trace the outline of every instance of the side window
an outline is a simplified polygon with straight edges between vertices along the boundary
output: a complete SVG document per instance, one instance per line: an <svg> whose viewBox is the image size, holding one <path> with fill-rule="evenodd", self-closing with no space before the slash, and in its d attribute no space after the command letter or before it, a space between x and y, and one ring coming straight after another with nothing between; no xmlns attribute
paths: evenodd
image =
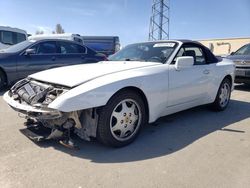
<svg viewBox="0 0 250 188"><path fill-rule="evenodd" d="M37 54L37 49L38 51L39 44L35 44L37 45L34 45L28 48L30 49L34 49L35 50L35 54Z"/></svg>
<svg viewBox="0 0 250 188"><path fill-rule="evenodd" d="M206 60L203 52L201 48L197 47L185 47L185 51L184 56L192 56L194 59L194 65L202 65L206 64Z"/></svg>
<svg viewBox="0 0 250 188"><path fill-rule="evenodd" d="M175 63L177 58L179 57L186 56L192 56L194 59L194 65L202 65L206 64L206 58L205 58L203 50L201 48L193 46L185 46L181 48L177 54L173 62L173 64Z"/></svg>
<svg viewBox="0 0 250 188"><path fill-rule="evenodd" d="M82 44L83 42L83 40L79 38L75 37L74 36L74 41L75 41Z"/></svg>
<svg viewBox="0 0 250 188"><path fill-rule="evenodd" d="M79 48L82 46L73 43L63 42L58 42L60 51L61 51L61 54L74 54L81 53L85 53L86 49Z"/></svg>
<svg viewBox="0 0 250 188"><path fill-rule="evenodd" d="M10 45L14 44L13 37L13 33L9 31L2 31L1 36L1 42L5 44L10 44Z"/></svg>
<svg viewBox="0 0 250 188"><path fill-rule="evenodd" d="M87 51L86 47L78 45L79 54L80 53L87 53Z"/></svg>
<svg viewBox="0 0 250 188"><path fill-rule="evenodd" d="M25 40L26 40L26 38L25 34L19 33L17 33L17 43L19 43Z"/></svg>
<svg viewBox="0 0 250 188"><path fill-rule="evenodd" d="M36 48L36 54L50 54L57 53L57 50L56 43L52 41L47 41L49 42L43 42L39 44L36 46L33 47Z"/></svg>

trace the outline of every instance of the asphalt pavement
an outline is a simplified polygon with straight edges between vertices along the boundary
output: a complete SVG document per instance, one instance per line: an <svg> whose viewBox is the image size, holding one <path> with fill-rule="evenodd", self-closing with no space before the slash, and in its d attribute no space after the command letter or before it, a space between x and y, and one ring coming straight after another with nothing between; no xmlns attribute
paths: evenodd
<svg viewBox="0 0 250 188"><path fill-rule="evenodd" d="M160 187L183 187L202 188L206 187L221 188L250 188L250 87L238 85L232 95L232 99L227 109L222 112L212 112L205 106L195 108L162 118L155 123L145 127L135 142L123 148L115 149L104 146L95 141L88 142L77 139L80 150L70 150L54 141L36 144L23 135L20 131L23 126L24 120L4 102L2 98L3 92L0 92L0 188L30 188L57 187L64 188L123 187L130 188L151 187L155 188Z"/></svg>

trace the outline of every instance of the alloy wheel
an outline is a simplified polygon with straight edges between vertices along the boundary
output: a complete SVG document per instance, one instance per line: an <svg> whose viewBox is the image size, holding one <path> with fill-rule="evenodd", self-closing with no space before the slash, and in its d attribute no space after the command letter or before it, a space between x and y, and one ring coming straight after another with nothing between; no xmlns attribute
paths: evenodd
<svg viewBox="0 0 250 188"><path fill-rule="evenodd" d="M231 89L229 84L225 82L222 86L220 91L219 100L220 98L219 102L221 107L224 107L228 104L230 96L230 91Z"/></svg>
<svg viewBox="0 0 250 188"><path fill-rule="evenodd" d="M111 132L114 138L120 141L124 141L128 140L138 131L141 121L142 118L141 111L140 107L137 102L131 99L126 99L122 101L114 108L114 109L111 115L110 122L110 126Z"/></svg>

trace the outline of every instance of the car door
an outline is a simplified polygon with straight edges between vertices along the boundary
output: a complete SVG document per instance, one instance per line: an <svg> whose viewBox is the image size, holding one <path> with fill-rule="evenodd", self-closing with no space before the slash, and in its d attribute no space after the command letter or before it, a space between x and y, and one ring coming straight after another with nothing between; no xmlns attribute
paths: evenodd
<svg viewBox="0 0 250 188"><path fill-rule="evenodd" d="M60 54L58 58L58 60L61 66L73 65L78 64L84 63L85 59L85 57L86 49L81 51L80 47L81 46L77 44L69 41L57 41L57 43L59 50Z"/></svg>
<svg viewBox="0 0 250 188"><path fill-rule="evenodd" d="M59 66L57 60L57 55L58 57L56 42L54 41L45 41L37 43L29 48L30 49L34 49L33 53L27 54L25 52L21 53L20 57L17 60L17 71L19 79L26 77L28 75L44 70Z"/></svg>
<svg viewBox="0 0 250 188"><path fill-rule="evenodd" d="M58 41L57 43L59 48L60 54L58 60L62 66L79 64L94 63L104 59L105 58L101 55L98 56L96 52L90 49L85 46L77 44L72 42L64 41Z"/></svg>
<svg viewBox="0 0 250 188"><path fill-rule="evenodd" d="M206 62L206 58L203 50L199 46L191 45L186 45L181 48L178 53L176 57L170 66L169 73L169 95L168 106L182 106L185 108L202 104L203 102L207 100L208 96L208 91L209 83L211 79L210 73L211 65ZM194 65L191 67L184 68L180 70L176 70L174 65L177 57L181 57L182 56L192 56L194 59Z"/></svg>

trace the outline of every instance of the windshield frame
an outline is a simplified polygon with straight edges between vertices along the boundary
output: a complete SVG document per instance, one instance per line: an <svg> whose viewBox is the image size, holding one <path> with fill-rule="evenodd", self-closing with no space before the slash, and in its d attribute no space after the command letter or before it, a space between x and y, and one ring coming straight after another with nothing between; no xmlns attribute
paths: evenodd
<svg viewBox="0 0 250 188"><path fill-rule="evenodd" d="M147 62L151 62L163 64L167 64L169 60L170 59L171 59L173 55L178 49L180 43L178 42L180 41L171 41L165 40L167 41L155 41L145 42L130 44L126 46L122 49L116 53L108 57L108 61L136 61ZM112 58L118 55L116 54L118 54L125 50L134 46L138 46L140 45L145 45L145 46L149 45L151 48L155 46L156 48L158 47L154 45L162 45L164 46L159 46L159 48L164 48L164 47L172 50L168 55L164 61L150 61L143 59L138 59L140 58L135 59L131 58L117 60ZM163 45L168 43L169 44L173 44L173 46L165 46Z"/></svg>

